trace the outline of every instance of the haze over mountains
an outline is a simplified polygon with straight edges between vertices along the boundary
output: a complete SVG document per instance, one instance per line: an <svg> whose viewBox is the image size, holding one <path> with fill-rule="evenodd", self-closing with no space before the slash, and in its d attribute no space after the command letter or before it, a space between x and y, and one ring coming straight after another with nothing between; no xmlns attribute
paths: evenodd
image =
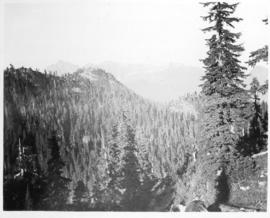
<svg viewBox="0 0 270 218"><path fill-rule="evenodd" d="M107 61L96 64L88 64L82 67L85 68L100 68L114 75L118 80L138 94L153 101L166 102L191 92L200 91L199 83L200 85L201 83L200 79L204 72L204 69L196 66L189 66L178 63L160 64L153 65L149 64L129 64ZM56 63L51 65L46 68L47 71L57 72L58 75L62 75L66 73L72 73L81 67L64 61L59 61ZM268 77L268 71L266 67L258 65L249 72L250 75L247 79L247 84L249 84L253 77L257 77L261 85Z"/></svg>

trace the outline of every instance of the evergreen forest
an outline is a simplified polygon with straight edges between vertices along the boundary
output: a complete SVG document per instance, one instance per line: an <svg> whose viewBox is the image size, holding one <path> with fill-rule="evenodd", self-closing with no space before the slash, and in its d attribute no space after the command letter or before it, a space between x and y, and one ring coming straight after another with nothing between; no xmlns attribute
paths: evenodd
<svg viewBox="0 0 270 218"><path fill-rule="evenodd" d="M223 204L258 211L267 211L267 176L268 102L262 97L268 94L268 80L261 84L256 77L252 78L252 82L247 85L248 69L254 68L258 63L268 63L268 45L250 52L250 58L244 62L239 59L245 47L241 42L241 33L237 33L237 24L243 20L234 16L238 3L230 4L226 2L205 2L198 6L207 8L208 12L202 18L205 24L202 29L206 37L207 52L201 61L204 72L200 83L201 92L193 92L164 104L151 101L140 96L117 80L111 73L99 68L84 67L60 76L56 73L24 67L16 67L11 64L4 71L4 85L3 194L3 210L66 211L173 211L174 207L180 204L186 205L194 199L201 199L209 211L223 211ZM185 105L189 106L193 110L182 110ZM268 25L268 19L263 19L262 24Z"/></svg>

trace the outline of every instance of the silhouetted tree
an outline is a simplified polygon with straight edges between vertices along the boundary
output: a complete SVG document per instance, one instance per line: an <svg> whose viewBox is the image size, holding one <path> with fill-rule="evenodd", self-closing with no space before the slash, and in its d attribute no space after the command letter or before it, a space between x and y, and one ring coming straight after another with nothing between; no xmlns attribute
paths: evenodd
<svg viewBox="0 0 270 218"><path fill-rule="evenodd" d="M140 168L137 156L138 154L137 146L135 138L135 132L131 124L127 119L126 115L122 115L125 117L123 118L125 125L126 129L125 130L125 139L123 149L124 149L124 153L122 159L123 163L121 171L122 178L121 181L121 188L124 190L123 197L121 204L122 205L122 209L126 211L134 211L138 208L137 207L135 199L137 192L140 186Z"/></svg>
<svg viewBox="0 0 270 218"><path fill-rule="evenodd" d="M236 157L237 152L236 148L245 120L244 108L248 106L248 96L245 90L244 78L246 77L244 73L245 67L241 66L239 59L240 53L245 49L235 41L240 38L240 33L231 32L230 28L234 28L234 24L243 19L232 16L236 9L238 4L231 4L224 2L208 2L201 4L205 7L209 7L209 11L208 15L203 17L203 20L207 21L212 25L202 30L208 32L212 33L211 38L205 40L209 49L206 58L202 60L205 70L205 74L202 78L203 84L201 85L202 89L202 93L206 96L206 104L204 118L202 123L203 135L202 145L200 148L201 157L204 165L202 175L207 180L215 180L217 171L221 166L226 168L226 171L230 170L230 165ZM213 189L217 191L215 187L211 187Z"/></svg>
<svg viewBox="0 0 270 218"><path fill-rule="evenodd" d="M263 126L263 120L260 102L259 94L261 91L262 86L261 88L259 81L256 79L258 78L253 78L253 79L250 85L251 85L250 92L252 96L253 101L253 105L252 110L253 114L250 126L249 135L250 141L250 145L252 146L251 150L251 154L257 153L260 152L267 142L266 141L265 134Z"/></svg>
<svg viewBox="0 0 270 218"><path fill-rule="evenodd" d="M35 205L38 198L38 194L40 190L39 186L42 182L41 175L40 171L37 166L38 165L37 161L36 156L33 152L32 146L23 144L22 145L21 140L19 137L18 144L18 155L16 159L16 167L15 174L9 179L4 182L4 209L9 210L34 210ZM26 144L28 138L33 136L29 135L24 141Z"/></svg>
<svg viewBox="0 0 270 218"><path fill-rule="evenodd" d="M48 162L48 166L46 178L46 186L43 195L41 196L42 200L41 202L40 209L45 210L63 210L67 209L66 206L70 191L68 188L68 185L71 180L62 176L63 173L62 170L65 165L61 157L59 149L57 136L55 131L53 131L51 136L48 140L48 144L51 150L51 157Z"/></svg>

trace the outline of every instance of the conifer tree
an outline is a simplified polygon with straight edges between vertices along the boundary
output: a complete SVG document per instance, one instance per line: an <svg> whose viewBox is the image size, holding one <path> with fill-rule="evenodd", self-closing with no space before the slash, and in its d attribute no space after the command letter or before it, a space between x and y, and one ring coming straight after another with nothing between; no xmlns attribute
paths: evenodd
<svg viewBox="0 0 270 218"><path fill-rule="evenodd" d="M243 19L231 16L235 11L238 4L229 4L225 2L209 2L201 4L205 7L210 7L208 15L203 17L203 20L208 21L211 25L202 31L206 33L212 33L212 36L206 40L208 48L207 57L202 60L205 70L205 74L202 78L203 84L201 85L202 89L202 93L206 96L207 101L205 109L204 120L202 124L203 132L203 137L200 156L204 164L202 174L208 180L216 181L217 170L222 167L229 171L230 164L237 156L236 146L242 130L245 117L244 110L248 103L248 97L244 88L245 86L243 81L245 77L244 71L246 68L241 65L239 59L240 53L244 50L242 46L236 43L241 34L230 31L234 28L234 24ZM213 181L210 190L215 189ZM212 200L214 202L215 195Z"/></svg>
<svg viewBox="0 0 270 218"><path fill-rule="evenodd" d="M39 196L38 196L40 189L39 187L42 181L41 175L40 171L38 167L38 163L36 155L33 151L33 147L24 143L28 140L21 140L19 137L18 144L18 156L16 159L16 164L15 175L9 180L4 183L4 188L8 193L10 199L6 198L4 204L4 208L7 209L11 208L23 210L33 210L35 206L37 200Z"/></svg>
<svg viewBox="0 0 270 218"><path fill-rule="evenodd" d="M121 157L122 153L120 145L121 145L120 138L119 140L120 135L117 124L113 125L112 130L111 137L108 142L108 151L109 149L108 156L108 174L109 178L108 189L110 197L111 205L110 211L119 208L119 205L121 197L120 187L121 173Z"/></svg>
<svg viewBox="0 0 270 218"><path fill-rule="evenodd" d="M104 211L111 210L110 205L111 204L110 199L110 192L108 188L108 186L110 179L108 175L108 164L106 154L106 149L102 147L100 150L100 154L102 155L98 155L94 158L96 158L93 169L95 171L93 172L94 178L94 182L91 193L91 205L92 209Z"/></svg>
<svg viewBox="0 0 270 218"><path fill-rule="evenodd" d="M251 85L250 92L252 96L253 100L253 116L251 122L250 135L249 137L251 141L250 144L251 148L251 154L255 152L255 153L258 152L266 146L267 142L267 136L265 133L267 132L268 116L267 111L264 113L261 111L259 93L262 94L266 94L268 91L268 80L265 81L265 84L261 85L260 85L258 80L256 79L258 78L253 78ZM262 61L266 63L268 63L268 45L265 45L264 47L250 53L248 64L250 66L255 68L256 64ZM261 20L266 24L264 25L268 25L268 18Z"/></svg>
<svg viewBox="0 0 270 218"><path fill-rule="evenodd" d="M260 100L259 95L261 91L259 90L261 90L261 86L257 78L255 76L252 81L250 85L250 91L253 101L253 110L256 117L259 117L260 115L260 107L259 102Z"/></svg>
<svg viewBox="0 0 270 218"><path fill-rule="evenodd" d="M48 139L48 143L51 150L51 157L48 162L48 166L46 178L46 187L45 187L43 195L41 196L42 200L41 202L40 209L47 210L65 210L65 209L69 195L69 192L68 185L71 180L62 176L63 171L62 170L65 165L62 159L60 154L57 136L55 131L54 130L50 138Z"/></svg>
<svg viewBox="0 0 270 218"><path fill-rule="evenodd" d="M211 2L207 3L202 3L204 7L211 6L209 14L203 17L203 20L207 21L212 25L204 29L203 32L208 32L213 33L212 37L206 40L209 49L207 53L207 57L203 61L206 74L201 78L204 82L202 85L202 91L205 95L210 96L217 94L221 97L230 97L243 91L244 86L243 79L246 77L243 71L247 68L241 66L238 58L243 50L244 50L242 46L235 43L241 34L232 32L227 27L235 28L234 27L233 23L241 21L243 19L230 16L235 12L235 10L238 4L229 4L225 2L222 3L218 2Z"/></svg>
<svg viewBox="0 0 270 218"><path fill-rule="evenodd" d="M148 151L145 143L139 145L139 151L138 158L140 166L140 179L141 183L139 188L138 188L136 200L138 210L142 211L146 211L150 209L148 204L152 201L155 196L153 196L152 189L157 182L158 180L156 176L154 175L152 165L149 159L149 153Z"/></svg>
<svg viewBox="0 0 270 218"><path fill-rule="evenodd" d="M259 94L263 92L264 90L263 86L261 86L257 78L253 78L253 79L250 85L250 92L253 100L253 104L252 111L253 114L250 127L249 135L251 150L251 154L258 153L258 151L259 153L266 143L265 133L264 133L262 112L260 102Z"/></svg>
<svg viewBox="0 0 270 218"><path fill-rule="evenodd" d="M123 163L121 171L122 178L121 181L121 187L124 191L122 201L122 210L127 211L136 211L137 208L136 201L135 201L138 190L140 186L140 168L137 155L138 155L137 144L136 145L135 135L135 131L131 124L128 120L125 114L123 116L123 120L125 124L126 129L125 130L125 138L124 145L123 150L124 148L124 153L122 159Z"/></svg>

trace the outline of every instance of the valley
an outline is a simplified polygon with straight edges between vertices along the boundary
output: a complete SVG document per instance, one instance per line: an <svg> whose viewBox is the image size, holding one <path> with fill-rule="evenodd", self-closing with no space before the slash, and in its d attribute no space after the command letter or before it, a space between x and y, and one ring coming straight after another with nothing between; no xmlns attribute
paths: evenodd
<svg viewBox="0 0 270 218"><path fill-rule="evenodd" d="M204 101L202 97L195 93L178 99L168 104L154 103L139 96L119 82L114 76L101 69L85 68L70 74L59 76L50 73L45 74L28 68L20 68L16 69L12 66L5 71L5 133L5 160L4 172L7 183L17 173L21 165L26 165L19 158L19 143L22 148L31 150L35 158L24 170L35 170L38 176L31 176L34 182L31 186L32 190L48 173L50 158L52 158L50 141L54 138L55 146L59 146L59 154L63 162L62 172L61 176L69 179L67 205L74 203L74 195L78 182L81 182L87 191L88 201L93 202L81 210L123 210L118 207L114 208L105 201L94 197L97 192L110 202L110 196L108 186L111 180L109 171L109 166L114 157L111 150L113 145L121 151L126 145L126 128L130 128L134 135L132 139L137 150L136 154L137 166L140 170L141 186L146 203L142 206L138 206L137 210L167 211L172 203L177 204L183 201L188 201L196 196L192 195L196 182L192 188L189 183L193 183L198 178L196 165L199 161L194 155L199 151L198 144L200 137L199 125ZM239 204L239 200L234 200L247 192L232 195L232 204ZM259 197L261 209L265 208L264 200ZM17 202L25 201L25 197L17 196ZM41 207L37 202L31 206L37 209ZM15 207L23 209L24 203ZM26 193L26 187L21 190ZM119 169L124 167L120 163ZM250 169L250 173L257 170ZM94 184L98 184L98 189ZM237 189L232 193L237 193Z"/></svg>
<svg viewBox="0 0 270 218"><path fill-rule="evenodd" d="M108 0L72 2L68 1L17 2L3 2L3 36L4 40L3 53L4 67L2 72L3 82L3 159L2 163L3 214L10 216L22 211L101 212L267 212L268 168L268 60L266 0L258 2L250 1L230 2L158 1L128 1Z"/></svg>

